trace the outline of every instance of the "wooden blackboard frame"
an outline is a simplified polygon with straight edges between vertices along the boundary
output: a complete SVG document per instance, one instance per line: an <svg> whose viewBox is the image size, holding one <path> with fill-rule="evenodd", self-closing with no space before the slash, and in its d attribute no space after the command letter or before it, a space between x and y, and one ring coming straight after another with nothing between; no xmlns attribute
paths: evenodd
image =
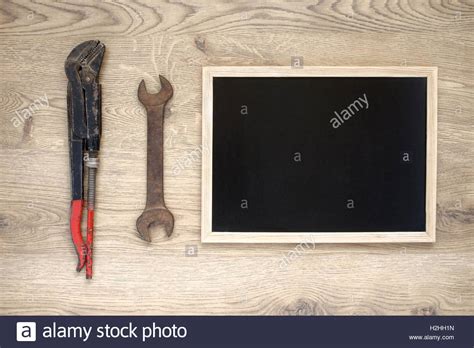
<svg viewBox="0 0 474 348"><path fill-rule="evenodd" d="M271 66L265 67L249 67L228 66L224 67L203 67L202 92L202 157L202 203L201 226L201 239L203 243L301 243L309 241L316 243L385 243L434 242L436 233L436 189L437 153L437 67L308 67L300 68ZM427 112L426 123L427 134L426 143L426 231L380 232L366 232L362 231L344 232L263 232L216 232L212 230L212 208L213 112L213 77L427 77Z"/></svg>

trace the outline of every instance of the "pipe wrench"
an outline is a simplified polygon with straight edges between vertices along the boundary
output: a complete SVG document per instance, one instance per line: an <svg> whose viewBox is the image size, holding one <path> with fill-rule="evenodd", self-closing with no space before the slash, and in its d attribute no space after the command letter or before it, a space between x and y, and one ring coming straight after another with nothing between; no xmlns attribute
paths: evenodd
<svg viewBox="0 0 474 348"><path fill-rule="evenodd" d="M96 176L99 163L98 153L100 148L101 128L101 86L98 81L98 77L105 51L105 45L97 40L90 40L80 44L71 51L65 62L65 72L68 80L67 93L67 106L71 179L72 195L70 215L70 227L72 238L78 258L77 271L81 271L85 266L87 279L92 279L92 252L94 228L94 219ZM84 240L81 229L82 211L87 205L87 230L86 239ZM87 173L87 196L84 192L84 179Z"/></svg>

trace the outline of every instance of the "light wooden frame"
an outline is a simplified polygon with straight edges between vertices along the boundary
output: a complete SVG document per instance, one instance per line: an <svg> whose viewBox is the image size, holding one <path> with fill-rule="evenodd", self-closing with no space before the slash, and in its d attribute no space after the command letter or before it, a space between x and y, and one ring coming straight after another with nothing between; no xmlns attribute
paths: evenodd
<svg viewBox="0 0 474 348"><path fill-rule="evenodd" d="M201 239L203 243L302 243L306 242L321 243L395 243L418 242L434 242L436 233L436 197L437 151L437 67L309 67L299 68L272 66L262 67L249 67L227 66L225 67L203 67L202 92L202 144L203 148L202 171L202 201L201 224ZM212 153L213 131L213 77L427 77L427 119L426 168L426 199L425 203L426 215L426 231L406 232L283 232L212 232Z"/></svg>

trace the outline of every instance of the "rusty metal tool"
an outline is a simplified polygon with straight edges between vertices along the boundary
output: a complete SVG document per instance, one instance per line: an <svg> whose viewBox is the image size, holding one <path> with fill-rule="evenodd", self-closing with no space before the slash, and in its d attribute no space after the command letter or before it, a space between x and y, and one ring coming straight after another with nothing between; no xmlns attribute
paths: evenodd
<svg viewBox="0 0 474 348"><path fill-rule="evenodd" d="M97 40L90 40L80 44L71 51L65 62L65 71L68 79L67 94L67 108L69 131L69 141L72 196L70 222L70 227L72 238L78 257L77 272L81 271L84 266L86 267L86 279L92 279L92 252L94 228L95 192L96 172L99 164L98 155L100 147L101 129L101 86L98 82L98 77L105 51L105 45ZM87 234L85 241L81 229L82 212L87 202ZM84 199L84 171L87 167L87 200Z"/></svg>
<svg viewBox="0 0 474 348"><path fill-rule="evenodd" d="M147 92L144 80L141 81L138 88L138 98L146 109L147 115L147 186L146 205L144 211L137 220L136 224L140 237L146 241L151 242L151 235L149 229L151 225L163 225L168 237L172 234L174 225L174 218L172 214L165 205L163 183L163 142L164 112L166 103L173 96L173 89L170 83L167 79L160 75L161 88L159 92L155 94L151 94Z"/></svg>

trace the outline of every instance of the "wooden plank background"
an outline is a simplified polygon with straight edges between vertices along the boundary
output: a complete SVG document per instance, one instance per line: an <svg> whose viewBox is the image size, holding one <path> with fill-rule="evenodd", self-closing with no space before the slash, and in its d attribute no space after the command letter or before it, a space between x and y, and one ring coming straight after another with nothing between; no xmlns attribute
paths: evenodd
<svg viewBox="0 0 474 348"><path fill-rule="evenodd" d="M278 1L218 2L196 1L137 1L95 2L0 1L0 314L274 314L293 315L396 314L436 315L473 314L474 246L474 120L473 112L474 2L470 0L395 0L282 2ZM439 66L437 243L433 244L318 245L296 251L294 259L282 268L282 260L296 245L200 245L200 221L201 67L216 65L289 65L292 56L302 56L306 65ZM65 58L75 45L88 39L100 39L108 46L100 78L103 85L103 138L98 183L95 249L95 278L87 282L83 273L75 274L76 258L68 228L70 192L67 143ZM146 114L135 96L139 82L144 77L150 89L158 89L157 74L164 74L172 83L176 92L167 109L165 143L165 199L176 220L175 233L169 240L159 228L154 231L152 245L138 239L134 224L145 203ZM36 101L31 118L18 122L17 116ZM186 256L185 248L197 248L197 256ZM41 96L49 103L38 104Z"/></svg>

